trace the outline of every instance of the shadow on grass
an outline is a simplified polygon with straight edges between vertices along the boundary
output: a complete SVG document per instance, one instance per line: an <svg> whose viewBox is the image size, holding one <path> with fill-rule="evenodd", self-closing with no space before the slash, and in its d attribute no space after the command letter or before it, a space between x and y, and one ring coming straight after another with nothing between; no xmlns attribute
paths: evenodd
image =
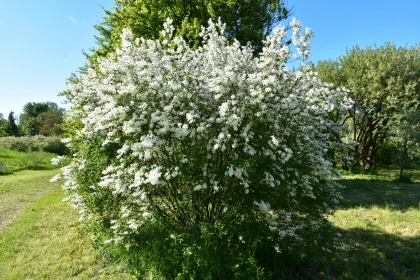
<svg viewBox="0 0 420 280"><path fill-rule="evenodd" d="M274 277L273 280L383 280L416 280L420 279L420 237L403 237L375 230L366 230L358 228L354 228L347 230L338 228L337 230L342 234L342 242L345 244L344 249L334 254L332 258L324 256L320 256L315 260L302 264L296 268L295 272L284 273L279 277Z"/></svg>
<svg viewBox="0 0 420 280"><path fill-rule="evenodd" d="M355 228L348 230L339 230L343 237L343 241L346 245L344 251L338 254L333 262L335 265L323 264L326 272L320 273L327 279L420 279L420 236L405 238L391 234L378 231Z"/></svg>
<svg viewBox="0 0 420 280"><path fill-rule="evenodd" d="M344 179L344 180L337 181L346 187L343 191L342 189L343 200L341 203L341 208L346 209L360 206L363 207L368 207L377 206L383 208L390 208L396 210L404 211L410 208L420 208L420 183L405 183L393 181L372 179Z"/></svg>

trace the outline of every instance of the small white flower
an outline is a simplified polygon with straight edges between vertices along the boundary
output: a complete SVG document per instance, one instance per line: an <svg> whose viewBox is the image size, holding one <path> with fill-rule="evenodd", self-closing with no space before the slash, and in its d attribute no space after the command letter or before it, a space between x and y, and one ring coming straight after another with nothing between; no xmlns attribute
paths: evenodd
<svg viewBox="0 0 420 280"><path fill-rule="evenodd" d="M144 218L148 218L152 216L152 214L148 212L143 212L142 215Z"/></svg>
<svg viewBox="0 0 420 280"><path fill-rule="evenodd" d="M56 182L62 178L62 175L60 174L55 175L53 178L51 178L49 182L54 183L52 182Z"/></svg>
<svg viewBox="0 0 420 280"><path fill-rule="evenodd" d="M225 117L227 113L229 109L229 107L228 105L225 101L219 108L219 112L220 116L224 117L224 115Z"/></svg>
<svg viewBox="0 0 420 280"><path fill-rule="evenodd" d="M147 174L147 179L144 181L147 183L151 183L149 184L155 185L159 183L159 178L160 178L162 174L159 170L160 170L160 167L157 167L153 169Z"/></svg>

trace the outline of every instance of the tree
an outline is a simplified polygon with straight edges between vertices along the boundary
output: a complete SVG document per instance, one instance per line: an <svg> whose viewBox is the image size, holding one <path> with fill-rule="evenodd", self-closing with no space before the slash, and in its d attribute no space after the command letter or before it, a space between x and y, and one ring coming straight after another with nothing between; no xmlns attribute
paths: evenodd
<svg viewBox="0 0 420 280"><path fill-rule="evenodd" d="M13 136L18 136L19 134L18 127L15 120L14 113L15 112L11 111L8 116L7 127L7 131L8 135Z"/></svg>
<svg viewBox="0 0 420 280"><path fill-rule="evenodd" d="M66 140L72 150L72 162L64 168L65 188L70 194L69 201L80 210L81 216L93 231L96 246L108 252L118 251L131 265L139 277L150 271L157 277L168 279L232 279L271 278L288 263L294 263L316 251L325 254L336 247L333 229L326 217L336 206L340 197L338 184L330 178L335 174L323 156L330 143L329 131L336 127L325 115L335 107L347 107L343 92L328 89L305 64L296 72L284 67L293 50L282 43L287 35L286 28L278 28L266 43L260 56L254 57L251 47L241 46L237 40L230 44L222 24L209 24L197 49L192 48L182 37L172 37L173 27L167 21L162 38L151 40L134 40L130 30L123 30L121 51L93 66L75 83L69 85L72 107L69 120L84 124ZM298 21L292 20L297 53L307 57L306 48L312 32L303 32Z"/></svg>
<svg viewBox="0 0 420 280"><path fill-rule="evenodd" d="M330 131L331 137L334 141L327 152L328 159L331 161L334 168L337 166L337 162L336 158L338 155L342 169L348 169L347 161L348 155L348 151L351 141L350 139L345 139L342 135L348 135L348 129L345 125L349 117L346 114L347 109L342 107L335 107L329 112L328 116L331 121L337 125L341 129L334 129ZM319 62L315 70L318 71L319 77L322 81L331 82L337 85L344 84L344 78L342 76L338 62L330 61L322 61L324 62Z"/></svg>
<svg viewBox="0 0 420 280"><path fill-rule="evenodd" d="M401 109L405 110L414 106L419 102L418 93L420 89L420 49L416 47L397 47L393 44L389 43L384 46L372 48L368 47L363 50L356 46L350 50L336 61L322 61L316 66L322 80L350 90L349 95L354 101L354 105L340 118L348 124L350 133L345 135L356 143L352 154L355 165L361 165L369 170L375 166L376 155L378 151L389 136L390 124L397 115L396 112Z"/></svg>
<svg viewBox="0 0 420 280"><path fill-rule="evenodd" d="M30 136L41 134L41 129L44 125L44 133L48 130L45 126L45 121L48 121L48 125L50 125L53 130L55 125L61 123L64 109L60 108L56 103L52 102L43 102L39 103L35 102L28 102L23 108L23 112L20 116L19 128L20 128L22 134ZM46 119L49 115L49 117L56 116L52 119L58 122L52 123L50 119ZM60 114L61 118L57 117ZM47 114L47 112L51 112ZM50 134L50 132L47 133Z"/></svg>
<svg viewBox="0 0 420 280"><path fill-rule="evenodd" d="M0 113L0 137L3 137L8 136L7 129L7 120L5 120L3 115L4 114Z"/></svg>
<svg viewBox="0 0 420 280"><path fill-rule="evenodd" d="M55 111L49 110L47 111L42 113L37 116L37 118L40 124L39 129L39 133L40 135L49 136L58 136L62 134L62 130L60 126L60 125L63 121L63 112L61 111Z"/></svg>
<svg viewBox="0 0 420 280"><path fill-rule="evenodd" d="M183 36L187 41L190 47L197 48L200 42L201 25L206 26L209 18L216 20L220 18L226 25L226 35L230 38L236 38L243 46L250 42L256 52L260 52L262 48L262 41L270 34L273 26L289 16L291 10L286 8L283 0L156 0L116 0L114 11L104 10L105 14L103 22L95 27L100 35L96 37L98 48L94 50L92 57L94 62L99 57L104 57L122 45L120 35L125 27L131 29L135 38L159 38L161 27L168 17L172 19L177 35Z"/></svg>
<svg viewBox="0 0 420 280"><path fill-rule="evenodd" d="M420 144L420 112L416 109L412 109L401 112L395 122L396 123L392 123L391 130L391 134L400 144L400 160L399 164L400 168L399 176L400 180L404 179L403 172L407 164L408 158L409 160L411 150Z"/></svg>

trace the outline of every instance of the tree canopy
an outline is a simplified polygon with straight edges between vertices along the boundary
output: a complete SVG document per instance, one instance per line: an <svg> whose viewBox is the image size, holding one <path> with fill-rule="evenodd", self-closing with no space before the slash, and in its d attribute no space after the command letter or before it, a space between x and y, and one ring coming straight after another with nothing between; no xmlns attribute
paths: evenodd
<svg viewBox="0 0 420 280"><path fill-rule="evenodd" d="M285 7L285 0L115 0L115 6L112 11L104 9L105 16L101 24L95 26L99 33L96 37L98 47L94 49L92 58L103 57L120 47L122 29L127 28L132 30L134 38L158 38L163 24L168 17L172 19L177 35L184 37L190 47L197 48L200 43L199 34L202 26L207 26L209 18L217 21L219 17L226 25L225 35L230 38L236 38L243 46L250 42L254 50L258 52L262 49L262 41L271 32L274 25L290 15L291 10Z"/></svg>
<svg viewBox="0 0 420 280"><path fill-rule="evenodd" d="M28 102L23 108L23 112L20 116L19 128L20 128L22 134L25 135L32 136L41 134L46 136L57 135L61 134L61 129L57 127L63 120L64 109L60 108L56 103L52 102Z"/></svg>
<svg viewBox="0 0 420 280"><path fill-rule="evenodd" d="M18 136L19 133L17 124L14 116L14 112L12 111L11 111L8 116L7 125L7 131L8 135L13 136Z"/></svg>
<svg viewBox="0 0 420 280"><path fill-rule="evenodd" d="M317 69L322 80L349 89L349 96L354 102L353 107L339 114L342 114L335 120L345 122L349 125L346 133L339 136L355 142L354 150L352 154L355 164L364 165L367 170L374 167L377 153L389 136L389 132L394 119L398 116L398 112L418 107L420 87L420 47L398 47L394 44L389 43L380 47L369 47L362 49L357 46L348 50L346 55L339 58L335 61L322 61L318 63Z"/></svg>
<svg viewBox="0 0 420 280"><path fill-rule="evenodd" d="M4 114L0 113L0 137L3 137L8 136L7 131L7 120L5 120L3 115Z"/></svg>
<svg viewBox="0 0 420 280"><path fill-rule="evenodd" d="M0 137L11 136L18 136L19 134L18 127L17 125L13 110L9 114L7 119L4 118L3 114L0 113Z"/></svg>

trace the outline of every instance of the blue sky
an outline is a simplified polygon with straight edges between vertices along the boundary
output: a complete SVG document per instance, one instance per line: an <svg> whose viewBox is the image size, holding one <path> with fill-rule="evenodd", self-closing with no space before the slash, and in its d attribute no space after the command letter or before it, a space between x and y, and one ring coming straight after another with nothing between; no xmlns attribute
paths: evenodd
<svg viewBox="0 0 420 280"><path fill-rule="evenodd" d="M95 46L94 37L96 32L93 26L101 22L103 15L101 6L110 9L113 5L113 0L0 0L0 111L6 118L10 111L20 114L24 105L28 102L38 102L53 101L64 107L68 106L60 103L64 100L56 95L66 88L65 80L83 64L85 59L81 52ZM310 27L315 34L312 44L313 61L336 58L345 54L347 48L357 44L362 47L375 45L380 46L387 42L393 42L400 46L412 46L420 42L420 0L403 0L397 1L381 0L288 0L288 5L294 8L293 16L300 20L304 26Z"/></svg>

